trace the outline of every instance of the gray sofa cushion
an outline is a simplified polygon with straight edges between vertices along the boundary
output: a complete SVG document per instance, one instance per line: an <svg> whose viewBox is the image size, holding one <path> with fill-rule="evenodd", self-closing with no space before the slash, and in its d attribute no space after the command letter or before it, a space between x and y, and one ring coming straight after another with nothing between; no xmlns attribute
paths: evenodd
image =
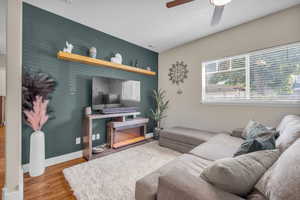
<svg viewBox="0 0 300 200"><path fill-rule="evenodd" d="M202 143L207 141L213 137L216 133L194 129L182 127L174 127L172 128L161 130L160 137L166 138L170 140L176 141L180 141L180 143L183 143L193 145L198 145Z"/></svg>
<svg viewBox="0 0 300 200"><path fill-rule="evenodd" d="M185 171L194 176L195 176L199 177L203 169L211 163L212 162L192 155L187 154L183 154L185 155L180 156L174 160L157 170L137 181L136 186L135 194L136 200L155 200L156 198L158 187L158 180L160 176L165 174L169 171L175 168Z"/></svg>
<svg viewBox="0 0 300 200"><path fill-rule="evenodd" d="M235 137L225 134L218 134L207 142L200 145L193 149L190 153L196 156L206 159L214 161L220 159L230 157L232 157L239 147L244 141L243 139Z"/></svg>
<svg viewBox="0 0 300 200"><path fill-rule="evenodd" d="M235 158L227 158L218 160L214 162L209 166L202 171L201 177L203 178L215 186L228 192L241 196L245 196L249 194L257 182L260 178L278 158L280 156L280 152L277 150L268 150L264 151L260 151L239 156Z"/></svg>
<svg viewBox="0 0 300 200"><path fill-rule="evenodd" d="M268 199L273 200L300 200L300 172L299 174L300 168L300 139L296 140L279 158L275 164L269 169L259 181L255 187L258 190L265 195Z"/></svg>
<svg viewBox="0 0 300 200"><path fill-rule="evenodd" d="M280 149L282 152L288 148L291 144L299 138L300 138L300 117L295 115L289 115L285 117L284 117L281 122L277 129L279 131L280 135L276 142L276 147Z"/></svg>
<svg viewBox="0 0 300 200"><path fill-rule="evenodd" d="M299 138L300 138L300 116L294 115L286 115L282 120L277 129L279 131L280 135L276 142L276 147L280 149L282 153L284 151L291 145Z"/></svg>
<svg viewBox="0 0 300 200"><path fill-rule="evenodd" d="M161 145L161 146L169 148L182 153L187 153L197 146L199 145L194 145L183 143L182 143L179 141L177 141L162 137L160 137L159 140L159 145Z"/></svg>
<svg viewBox="0 0 300 200"><path fill-rule="evenodd" d="M226 192L215 187L205 181L199 177L194 176L185 171L175 168L159 178L159 183L158 196L157 200L242 200L242 198L233 194Z"/></svg>
<svg viewBox="0 0 300 200"><path fill-rule="evenodd" d="M294 121L297 122L295 121L300 121L300 116L296 115L288 115L284 116L280 123L277 127L276 130L279 131L280 134L282 134L282 133L286 127L290 126L289 123Z"/></svg>

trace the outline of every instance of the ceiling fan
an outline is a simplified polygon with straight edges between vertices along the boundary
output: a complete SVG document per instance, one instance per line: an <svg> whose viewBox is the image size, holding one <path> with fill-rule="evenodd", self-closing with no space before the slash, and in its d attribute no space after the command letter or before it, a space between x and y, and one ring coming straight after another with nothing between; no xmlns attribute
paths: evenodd
<svg viewBox="0 0 300 200"><path fill-rule="evenodd" d="M211 22L211 25L214 26L218 24L219 24L220 20L221 20L222 16L225 6L231 2L231 0L210 0L210 3L215 6L214 12L213 15ZM169 2L166 4L167 8L171 8L177 6L194 1L195 0L174 0L170 2Z"/></svg>

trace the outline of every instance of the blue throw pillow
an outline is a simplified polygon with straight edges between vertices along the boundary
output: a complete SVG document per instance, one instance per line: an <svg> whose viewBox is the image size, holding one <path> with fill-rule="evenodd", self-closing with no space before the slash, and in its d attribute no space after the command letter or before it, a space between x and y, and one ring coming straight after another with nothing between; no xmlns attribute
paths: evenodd
<svg viewBox="0 0 300 200"><path fill-rule="evenodd" d="M276 133L273 133L271 136L267 137L258 137L253 139L253 138L248 139L242 144L241 145L238 150L234 155L234 157L245 154L257 151L266 150L271 150L276 148L275 143L276 138L275 140Z"/></svg>
<svg viewBox="0 0 300 200"><path fill-rule="evenodd" d="M242 137L245 139L254 139L258 137L259 137L259 135L267 132L271 132L269 131L273 130L264 125L258 122L251 120L250 120L247 125L242 134Z"/></svg>

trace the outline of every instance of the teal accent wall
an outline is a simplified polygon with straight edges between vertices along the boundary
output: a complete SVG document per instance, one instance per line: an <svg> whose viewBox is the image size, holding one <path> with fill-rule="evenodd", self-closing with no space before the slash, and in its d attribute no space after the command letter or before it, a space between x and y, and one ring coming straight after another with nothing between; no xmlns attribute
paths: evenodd
<svg viewBox="0 0 300 200"><path fill-rule="evenodd" d="M102 76L141 81L141 111L143 116L148 116L149 110L153 105L151 97L151 91L157 88L158 83L157 76L150 76L103 67L98 67L77 63L60 60L56 58L56 53L64 48L66 40L76 46L72 52L83 55L87 55L88 50L91 46L95 46L98 51L98 58L108 60L113 54L118 52L122 54L124 64L131 65L137 58L140 68L146 68L146 66L151 66L153 71L157 72L158 60L158 54L154 52L96 30L46 11L24 3L23 8L23 68L29 68L35 70L40 70L50 74L58 80L58 85L57 89L54 93L50 105L54 112L55 118L51 120L44 126L45 138L46 158L57 156L77 151L82 149L82 145L75 145L75 138L82 135L83 125L83 119L84 107L91 105L91 78L94 76ZM22 139L22 163L29 163L30 135L32 131L27 125L23 124ZM101 133L101 140L96 142L94 145L105 143L106 139L106 120L96 120L93 129L94 134ZM148 131L153 131L153 123L149 123Z"/></svg>

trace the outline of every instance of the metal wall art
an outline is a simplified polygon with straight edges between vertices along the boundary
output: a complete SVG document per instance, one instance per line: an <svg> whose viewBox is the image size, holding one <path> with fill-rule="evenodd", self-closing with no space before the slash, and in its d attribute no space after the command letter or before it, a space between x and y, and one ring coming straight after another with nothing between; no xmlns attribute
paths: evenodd
<svg viewBox="0 0 300 200"><path fill-rule="evenodd" d="M169 75L168 73L169 79L172 83L177 85L178 87L177 94L182 94L183 92L181 88L180 89L180 84L184 83L184 79L187 79L187 75L189 71L188 72L187 66L188 65L183 63L185 62L181 61L182 62L177 61L176 64L172 64L172 66L169 70Z"/></svg>

